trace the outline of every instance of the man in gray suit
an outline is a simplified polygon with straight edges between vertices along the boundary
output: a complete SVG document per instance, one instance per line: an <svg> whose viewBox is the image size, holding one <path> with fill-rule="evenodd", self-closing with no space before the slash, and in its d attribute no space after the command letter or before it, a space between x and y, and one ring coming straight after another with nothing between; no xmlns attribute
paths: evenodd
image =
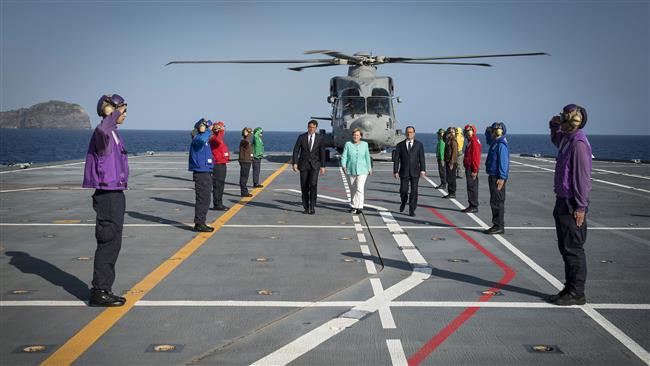
<svg viewBox="0 0 650 366"><path fill-rule="evenodd" d="M394 167L393 171L396 179L400 178L400 195L401 201L400 208L400 212L403 212L408 199L409 209L409 216L415 216L415 210L417 206L418 190L419 178L425 176L426 172L424 149L423 144L419 141L415 139L415 130L413 126L408 126L405 131L407 139L397 144L393 158ZM410 196L409 193L409 184L410 186Z"/></svg>

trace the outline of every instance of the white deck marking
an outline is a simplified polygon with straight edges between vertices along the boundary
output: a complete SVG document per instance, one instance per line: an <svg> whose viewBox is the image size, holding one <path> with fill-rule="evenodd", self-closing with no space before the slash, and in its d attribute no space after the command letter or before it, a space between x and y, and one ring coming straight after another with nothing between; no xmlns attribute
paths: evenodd
<svg viewBox="0 0 650 366"><path fill-rule="evenodd" d="M140 307L278 307L301 308L324 308L341 307L346 308L359 306L365 303L364 301L330 301L316 302L294 301L249 301L227 300L141 300L134 305ZM459 308L476 307L537 309L543 308L560 310L574 308L580 308L580 306L573 306L563 307L543 302L476 302L454 301L390 301L385 304L390 307L419 308ZM0 307L87 307L87 303L79 300L4 300L0 302ZM604 303L589 304L592 309L625 310L650 310L650 304L626 304Z"/></svg>
<svg viewBox="0 0 650 366"><path fill-rule="evenodd" d="M610 322L606 320L603 316L598 313L588 304L579 307L596 322L604 328L607 332L618 340L648 365L650 365L650 353L643 348ZM496 239L514 254L557 289L560 290L565 286L561 282L518 249L507 240L500 235L492 235ZM470 217L481 226L488 227L482 220L475 215L469 214ZM462 209L465 207L456 200L451 200L458 207ZM426 180L435 187L435 183L425 176ZM444 192L441 188L439 191Z"/></svg>
<svg viewBox="0 0 650 366"><path fill-rule="evenodd" d="M361 225L362 224L354 224L355 230L358 232L362 232L363 230L363 229Z"/></svg>
<svg viewBox="0 0 650 366"><path fill-rule="evenodd" d="M0 172L0 174L5 174L17 172L34 171L34 170L49 169L61 167L74 166L74 165L85 164L85 160L84 162L69 163L65 164L53 165L38 167L32 167L24 169L20 169L5 171Z"/></svg>
<svg viewBox="0 0 650 366"><path fill-rule="evenodd" d="M288 344L267 356L255 362L250 366L272 366L285 365L298 358L308 351L316 347L327 340L355 324L359 319L337 317L298 338L292 342Z"/></svg>
<svg viewBox="0 0 650 366"><path fill-rule="evenodd" d="M358 239L358 240L360 243L364 243L366 242L366 238L364 233L357 233Z"/></svg>
<svg viewBox="0 0 650 366"><path fill-rule="evenodd" d="M602 169L592 168L592 170L593 170L606 173L613 174L621 175L626 176L650 180L650 177L646 176L621 172L614 171Z"/></svg>
<svg viewBox="0 0 650 366"><path fill-rule="evenodd" d="M368 274L377 274L377 271L373 261L372 261L368 259L364 259L364 261Z"/></svg>
<svg viewBox="0 0 650 366"><path fill-rule="evenodd" d="M395 329L396 325L389 306L381 306L378 310L382 327L385 329ZM383 292L383 287L379 278L371 278L370 280L373 292L374 295L378 295Z"/></svg>
<svg viewBox="0 0 650 366"><path fill-rule="evenodd" d="M596 171L610 174L614 174L632 177L650 180L650 177L622 172L607 170L606 169L592 168L593 171ZM521 158L529 160L538 161L549 162L547 163L555 164L556 162L552 160L541 158L521 157ZM630 166L623 165L619 165L619 167L630 167L632 166L636 167L636 165L628 165ZM645 165L640 165L643 166Z"/></svg>
<svg viewBox="0 0 650 366"><path fill-rule="evenodd" d="M317 229L353 229L356 227L349 225L293 225L279 224L275 225L255 224L226 224L221 227L227 228L245 228L249 229L260 228L294 228ZM0 227L5 226L5 227L38 226L77 226L82 227L91 226L95 226L94 222L90 223L0 223ZM181 224L124 224L125 227L178 227L193 226L193 223L189 222ZM592 227L588 230L613 230L620 231L618 230L639 231L650 230L650 227ZM429 230L436 229L455 229L454 227L421 225L417 226L400 226L401 229L425 229ZM506 226L506 230L555 230L555 227L510 227ZM362 228L377 229L388 229L389 225L376 225L366 226L362 225ZM486 227L474 226L459 226L455 228L463 230L468 229L483 229ZM397 233L402 233L398 229Z"/></svg>
<svg viewBox="0 0 650 366"><path fill-rule="evenodd" d="M397 243L400 248L409 247L414 247L414 245L411 240L410 240L406 234L393 234L394 239Z"/></svg>
<svg viewBox="0 0 650 366"><path fill-rule="evenodd" d="M358 223L360 222L360 220L358 216L359 215L353 215L352 218L353 218L353 222Z"/></svg>
<svg viewBox="0 0 650 366"><path fill-rule="evenodd" d="M393 366L408 366L408 362L404 352L402 344L399 339L387 339L386 341L391 360Z"/></svg>
<svg viewBox="0 0 650 366"><path fill-rule="evenodd" d="M371 256L371 253L369 249L368 245L360 245L361 251L365 256Z"/></svg>
<svg viewBox="0 0 650 366"><path fill-rule="evenodd" d="M599 179L596 179L592 177L592 181L602 183L619 187L634 190L643 192L650 193L650 190L634 187L617 183L607 181ZM554 170L552 169L547 168L529 164L519 162L512 160L509 161L512 163L518 164L522 165L539 169L547 171L551 171L554 172Z"/></svg>
<svg viewBox="0 0 650 366"><path fill-rule="evenodd" d="M412 253L404 253L408 261L413 265L411 274L405 279L367 300L363 304L356 306L346 313L318 327L254 363L253 365L286 365L342 331L347 327L351 327L362 318L359 314L376 312L381 306L387 306L391 301L414 288L430 277L432 270L421 255L416 249L411 249ZM320 197L337 201L350 202L339 198L317 195ZM381 211L388 211L383 207L367 205L365 207L375 208ZM353 317L346 317L348 313L356 315ZM338 167L343 179L342 168ZM301 192L296 190L290 191Z"/></svg>

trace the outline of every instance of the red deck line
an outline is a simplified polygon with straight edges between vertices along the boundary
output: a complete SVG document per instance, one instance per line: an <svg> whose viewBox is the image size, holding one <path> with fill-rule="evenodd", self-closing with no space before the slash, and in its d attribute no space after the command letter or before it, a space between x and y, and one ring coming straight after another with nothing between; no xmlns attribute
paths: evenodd
<svg viewBox="0 0 650 366"><path fill-rule="evenodd" d="M450 336L454 333L481 308L479 307L468 307L444 328L430 339L421 349L408 359L409 366L417 366L424 360L440 345ZM426 207L446 224L454 228L457 233L503 270L504 274L495 287L488 290L490 291L498 291L515 277L515 272L492 253L478 243L444 216L432 207ZM488 302L494 295L482 295L477 302Z"/></svg>

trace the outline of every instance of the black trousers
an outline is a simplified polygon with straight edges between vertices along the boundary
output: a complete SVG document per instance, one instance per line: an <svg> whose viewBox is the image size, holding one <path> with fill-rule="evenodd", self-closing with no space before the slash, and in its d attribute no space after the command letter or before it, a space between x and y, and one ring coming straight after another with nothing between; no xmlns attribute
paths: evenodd
<svg viewBox="0 0 650 366"><path fill-rule="evenodd" d="M92 287L96 289L111 291L115 278L115 266L121 247L125 208L125 197L123 191L111 190L98 190L92 195L93 207L96 213L96 220L95 235L97 243L97 248L95 252Z"/></svg>
<svg viewBox="0 0 650 366"><path fill-rule="evenodd" d="M240 192L242 196L248 194L249 192L247 186L248 179L250 174L251 162L240 162L240 178L239 182L240 188Z"/></svg>
<svg viewBox="0 0 650 366"><path fill-rule="evenodd" d="M447 177L445 165L444 160L437 159L438 165L438 171L440 179L440 185L446 186L447 185L447 181L446 177Z"/></svg>
<svg viewBox="0 0 650 366"><path fill-rule="evenodd" d="M416 206L417 208L418 194L419 176L413 177L400 177L400 195L401 203L406 203L408 200L409 208L409 212L411 213L415 212ZM409 193L409 185L410 187L410 196Z"/></svg>
<svg viewBox="0 0 650 366"><path fill-rule="evenodd" d="M488 179L490 194L490 205L492 212L492 225L502 230L505 226L504 221L506 190L507 180L504 184L502 189L498 191L496 182L498 178L495 176L490 175Z"/></svg>
<svg viewBox="0 0 650 366"><path fill-rule="evenodd" d="M478 208L479 181L478 174L477 174L476 178L472 178L471 172L472 168L465 168L465 172L467 189L469 206L472 207Z"/></svg>
<svg viewBox="0 0 650 366"><path fill-rule="evenodd" d="M212 177L212 195L213 207L219 207L223 205L223 195L225 187L225 183L227 172L227 164L215 164L213 168Z"/></svg>
<svg viewBox="0 0 650 366"><path fill-rule="evenodd" d="M317 185L318 181L319 169L306 169L300 171L300 181L302 196L302 203L305 210L312 208L314 208L317 200Z"/></svg>
<svg viewBox="0 0 650 366"><path fill-rule="evenodd" d="M211 172L193 172L193 179L195 183L195 210L194 223L198 225L205 224L206 222L206 218L210 203L212 180Z"/></svg>
<svg viewBox="0 0 650 366"><path fill-rule="evenodd" d="M565 273L565 287L579 296L584 295L587 271L586 256L583 247L586 241L587 235L587 224L586 215L582 226L578 228L573 216L576 204L574 199L556 197L555 207L553 213L558 241L558 247L564 261Z"/></svg>
<svg viewBox="0 0 650 366"><path fill-rule="evenodd" d="M458 167L455 163L451 169L451 163L446 163L445 170L446 168L447 188L448 194L455 195L457 186L456 185L456 176Z"/></svg>
<svg viewBox="0 0 650 366"><path fill-rule="evenodd" d="M261 166L261 159L255 158L254 157L252 162L253 180L253 185L256 186L260 184L259 181Z"/></svg>

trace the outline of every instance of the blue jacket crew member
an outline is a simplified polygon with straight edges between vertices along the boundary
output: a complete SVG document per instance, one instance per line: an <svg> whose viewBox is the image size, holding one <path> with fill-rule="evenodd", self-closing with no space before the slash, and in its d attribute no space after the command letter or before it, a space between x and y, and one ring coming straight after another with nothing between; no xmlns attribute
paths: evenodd
<svg viewBox="0 0 650 366"><path fill-rule="evenodd" d="M302 196L302 202L304 209L303 214L315 214L315 206L317 198L317 192L318 174L325 174L325 148L321 136L315 133L319 122L315 120L308 121L308 130L297 138L293 151L292 160L292 166L293 172L300 170L300 180Z"/></svg>
<svg viewBox="0 0 650 366"><path fill-rule="evenodd" d="M419 177L424 177L426 173L426 167L423 143L415 139L415 130L413 126L407 126L405 130L406 138L405 140L397 144L393 158L393 169L394 177L400 179L400 197L401 201L400 208L400 212L403 212L408 198L409 210L409 216L415 216L415 210L417 206ZM409 184L410 186L410 196L409 193Z"/></svg>
<svg viewBox="0 0 650 366"><path fill-rule="evenodd" d="M194 221L195 225L193 230L199 232L211 232L215 229L206 224L206 218L210 203L212 185L213 155L209 144L211 122L202 118L194 125L192 132L192 140L189 151L189 166L188 170L193 172L193 180L195 183L195 212Z"/></svg>
<svg viewBox="0 0 650 366"><path fill-rule="evenodd" d="M94 265L92 285L89 302L89 306L122 306L127 300L123 297L117 296L112 293L112 288L115 278L115 266L121 247L125 208L125 197L123 191L127 189L129 172L127 152L123 141L117 130L118 126L124 122L127 115L127 104L123 98L115 93L101 96L97 104L97 114L103 118L100 124L95 129L90 141L85 163L83 187L96 189L93 195L93 208L96 213L95 235L97 243L97 247L94 258Z"/></svg>
<svg viewBox="0 0 650 366"><path fill-rule="evenodd" d="M488 175L488 181L490 193L490 204L492 212L492 227L484 231L487 234L503 234L505 226L504 221L506 190L506 183L508 178L509 166L509 152L508 143L506 137L506 127L504 123L496 122L486 129L486 141L490 147L489 148L486 160L486 171Z"/></svg>
<svg viewBox="0 0 650 366"><path fill-rule="evenodd" d="M350 181L351 189L351 213L361 214L364 206L364 188L366 180L369 174L372 174L371 167L372 167L368 144L367 142L361 140L362 136L362 132L360 128L354 128L352 135L352 141L346 142L341 158L341 164Z"/></svg>
<svg viewBox="0 0 650 366"><path fill-rule="evenodd" d="M583 247L586 241L587 233L587 227L586 214L588 209L591 186L592 153L591 148L583 129L587 121L587 114L585 109L574 104L569 104L563 108L561 115L553 117L549 124L551 141L558 149L555 171L554 188L556 199L555 207L553 213L555 223L559 249L565 265L565 281L564 288L556 295L551 296L549 300L557 305L565 306L570 305L582 305L586 303L585 286L587 272L586 257Z"/></svg>

